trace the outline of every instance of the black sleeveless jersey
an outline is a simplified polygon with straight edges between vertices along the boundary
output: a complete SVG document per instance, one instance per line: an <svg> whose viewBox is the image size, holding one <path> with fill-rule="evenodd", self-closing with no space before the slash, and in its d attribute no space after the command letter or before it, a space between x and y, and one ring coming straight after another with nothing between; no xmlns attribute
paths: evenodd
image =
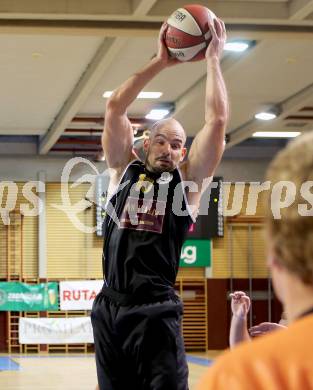
<svg viewBox="0 0 313 390"><path fill-rule="evenodd" d="M107 204L104 225L104 238L103 261L104 276L108 287L123 293L136 294L156 294L172 290L177 275L181 250L187 232L192 222L187 203L180 173L178 169L160 174L155 174L147 171L144 164L139 161L134 161L127 168L116 191Z"/></svg>

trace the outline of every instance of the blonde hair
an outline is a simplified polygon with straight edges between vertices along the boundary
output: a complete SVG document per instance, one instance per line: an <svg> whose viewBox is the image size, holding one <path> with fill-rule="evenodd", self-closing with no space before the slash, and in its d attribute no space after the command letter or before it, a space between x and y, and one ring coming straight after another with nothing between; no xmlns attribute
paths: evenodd
<svg viewBox="0 0 313 390"><path fill-rule="evenodd" d="M267 179L270 180L272 185L280 181L290 181L295 185L296 191L295 201L288 207L281 210L281 219L275 219L270 212L271 208L271 197L268 198L268 206L267 225L275 253L278 259L284 267L301 279L304 284L313 284L313 216L306 215L304 216L299 213L298 204L306 204L309 212L313 205L303 198L300 192L301 186L306 182L311 181L313 186L313 130L289 143L286 148L279 153L270 165L267 174Z"/></svg>

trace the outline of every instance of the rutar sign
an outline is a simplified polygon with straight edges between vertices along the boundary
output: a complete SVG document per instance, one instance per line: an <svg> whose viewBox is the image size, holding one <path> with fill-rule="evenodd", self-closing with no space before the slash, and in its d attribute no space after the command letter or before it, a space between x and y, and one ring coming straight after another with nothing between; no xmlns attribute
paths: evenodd
<svg viewBox="0 0 313 390"><path fill-rule="evenodd" d="M79 281L64 281L60 282L60 306L61 310L91 310L93 302L96 296L101 289L103 285L103 280L95 280L87 281L81 280Z"/></svg>

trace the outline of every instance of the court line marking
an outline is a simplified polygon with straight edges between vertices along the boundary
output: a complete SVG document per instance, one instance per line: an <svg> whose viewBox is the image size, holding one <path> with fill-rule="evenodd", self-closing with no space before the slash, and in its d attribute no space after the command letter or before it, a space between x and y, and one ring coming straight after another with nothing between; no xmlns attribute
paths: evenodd
<svg viewBox="0 0 313 390"><path fill-rule="evenodd" d="M207 366L207 367L212 365L214 361L207 358L203 358L189 355L187 355L187 362L190 363L199 365L203 366Z"/></svg>
<svg viewBox="0 0 313 390"><path fill-rule="evenodd" d="M87 355L83 354L81 355L10 355L10 358L25 359L33 358L37 359L44 358L53 358L82 358L93 359L95 358L93 354ZM206 358L198 357L186 354L187 361L188 363L197 364L195 365L205 366L207 367L212 365L213 361L213 360ZM17 365L18 363L13 362ZM0 369L1 371L1 367L0 365Z"/></svg>
<svg viewBox="0 0 313 390"><path fill-rule="evenodd" d="M20 365L9 357L0 357L0 371L19 371L20 369Z"/></svg>

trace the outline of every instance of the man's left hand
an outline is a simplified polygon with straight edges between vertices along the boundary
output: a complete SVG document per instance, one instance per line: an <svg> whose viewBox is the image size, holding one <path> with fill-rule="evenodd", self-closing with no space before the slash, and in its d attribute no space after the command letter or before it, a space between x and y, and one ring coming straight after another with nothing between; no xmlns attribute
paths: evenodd
<svg viewBox="0 0 313 390"><path fill-rule="evenodd" d="M206 51L206 59L208 60L211 58L216 58L220 59L222 55L226 39L226 30L224 22L220 19L216 18L214 18L210 27L212 38L210 42Z"/></svg>

